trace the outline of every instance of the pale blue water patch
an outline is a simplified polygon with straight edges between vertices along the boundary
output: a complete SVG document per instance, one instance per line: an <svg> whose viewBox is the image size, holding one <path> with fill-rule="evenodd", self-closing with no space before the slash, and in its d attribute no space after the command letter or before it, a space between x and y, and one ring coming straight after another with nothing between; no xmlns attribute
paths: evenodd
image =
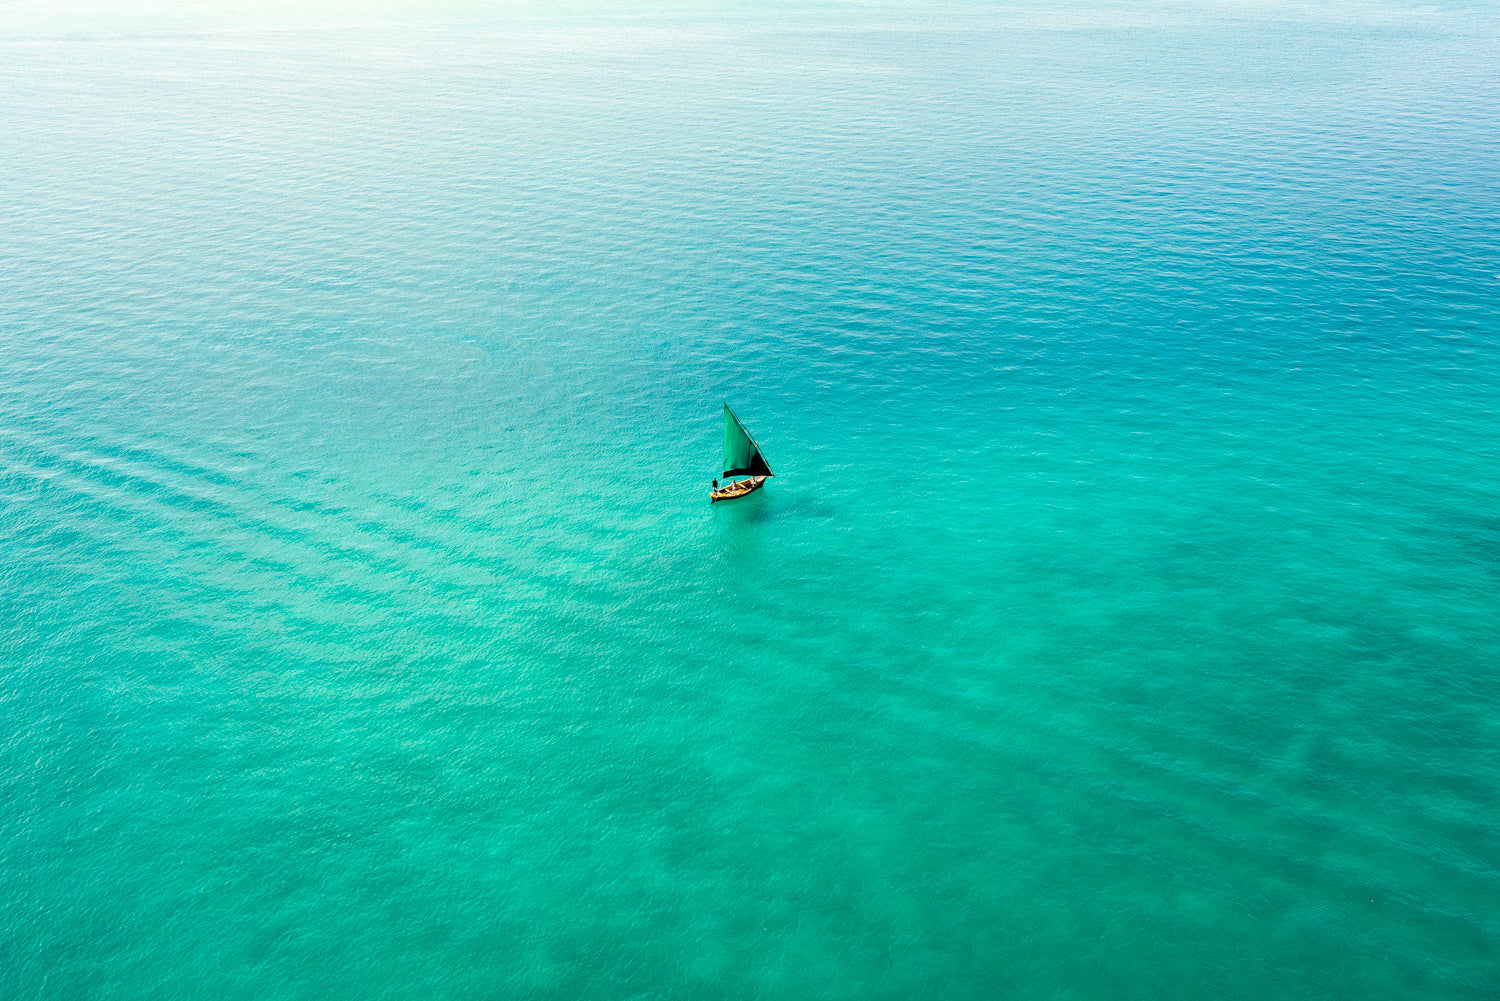
<svg viewBox="0 0 1500 1001"><path fill-rule="evenodd" d="M182 19L13 28L0 45L0 348L0 790L0 997L1488 997L1499 981L1496 719L1500 249L1495 17L1460 5L1061 5L548 11ZM725 398L759 438L778 476L751 499L709 506Z"/></svg>

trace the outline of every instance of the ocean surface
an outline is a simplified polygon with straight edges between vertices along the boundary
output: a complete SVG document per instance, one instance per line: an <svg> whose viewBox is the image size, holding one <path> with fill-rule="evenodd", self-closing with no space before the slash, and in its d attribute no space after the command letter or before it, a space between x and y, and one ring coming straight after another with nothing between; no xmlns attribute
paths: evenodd
<svg viewBox="0 0 1500 1001"><path fill-rule="evenodd" d="M26 999L1494 999L1500 983L1500 11L1473 3L1103 2L318 7L0 8L0 999ZM725 400L737 409L777 475L752 498L710 506Z"/></svg>

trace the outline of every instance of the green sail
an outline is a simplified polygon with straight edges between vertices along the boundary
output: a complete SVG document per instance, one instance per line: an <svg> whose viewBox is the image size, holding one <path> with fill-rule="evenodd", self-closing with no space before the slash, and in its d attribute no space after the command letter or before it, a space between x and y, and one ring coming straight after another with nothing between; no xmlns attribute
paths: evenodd
<svg viewBox="0 0 1500 1001"><path fill-rule="evenodd" d="M759 447L749 435L726 403L724 407L723 476L727 477L740 475L761 476L774 476L760 453Z"/></svg>

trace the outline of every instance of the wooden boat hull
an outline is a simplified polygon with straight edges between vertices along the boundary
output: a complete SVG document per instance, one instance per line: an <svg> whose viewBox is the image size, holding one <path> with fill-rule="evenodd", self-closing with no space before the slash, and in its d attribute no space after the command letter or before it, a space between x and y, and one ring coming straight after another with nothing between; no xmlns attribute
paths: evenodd
<svg viewBox="0 0 1500 1001"><path fill-rule="evenodd" d="M745 496L762 486L766 478L765 476L756 476L748 479L727 484L719 489L710 493L711 503Z"/></svg>

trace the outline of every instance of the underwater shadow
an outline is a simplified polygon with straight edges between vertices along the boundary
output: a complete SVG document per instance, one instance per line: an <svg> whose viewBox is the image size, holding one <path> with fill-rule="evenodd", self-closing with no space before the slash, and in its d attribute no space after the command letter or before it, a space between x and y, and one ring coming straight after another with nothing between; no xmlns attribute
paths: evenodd
<svg viewBox="0 0 1500 1001"><path fill-rule="evenodd" d="M760 490L760 495L746 500L759 500L753 506L747 505L741 517L750 524L761 524L791 520L825 520L837 517L839 511L833 506L814 498L798 497L777 497Z"/></svg>

